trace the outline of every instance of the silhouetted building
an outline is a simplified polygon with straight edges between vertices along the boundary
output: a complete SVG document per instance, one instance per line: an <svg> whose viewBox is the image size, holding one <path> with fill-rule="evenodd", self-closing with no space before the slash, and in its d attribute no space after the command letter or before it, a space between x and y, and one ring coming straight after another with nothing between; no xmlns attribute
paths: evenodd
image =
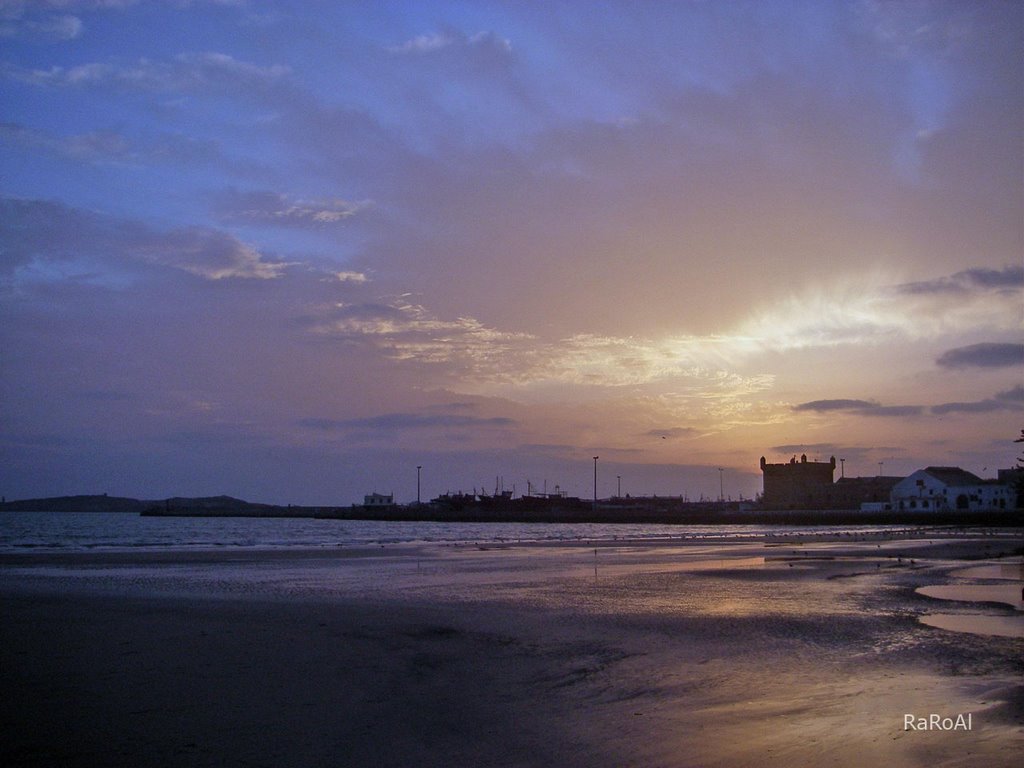
<svg viewBox="0 0 1024 768"><path fill-rule="evenodd" d="M789 463L767 464L765 457L761 456L760 465L763 475L763 489L762 502L766 507L778 509L803 509L830 508L834 506L833 476L836 464L834 455L828 462L809 462L805 453L798 462L795 456Z"/></svg>
<svg viewBox="0 0 1024 768"><path fill-rule="evenodd" d="M830 492L832 500L831 508L852 510L863 509L865 504L875 508L882 509L889 504L892 490L895 485L905 478L897 476L847 477L838 479L834 484Z"/></svg>
<svg viewBox="0 0 1024 768"><path fill-rule="evenodd" d="M373 493L364 496L364 507L371 508L389 508L395 506L394 498L393 494L386 494Z"/></svg>

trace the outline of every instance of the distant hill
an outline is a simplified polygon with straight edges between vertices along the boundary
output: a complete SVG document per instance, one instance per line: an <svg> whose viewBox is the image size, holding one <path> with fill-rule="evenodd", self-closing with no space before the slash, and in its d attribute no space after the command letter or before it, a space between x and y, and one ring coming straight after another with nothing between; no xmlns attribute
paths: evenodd
<svg viewBox="0 0 1024 768"><path fill-rule="evenodd" d="M101 495L81 495L43 498L12 501L0 503L0 510L8 511L90 512L103 512L138 513L158 502L119 497L113 497L103 494Z"/></svg>
<svg viewBox="0 0 1024 768"><path fill-rule="evenodd" d="M27 512L109 512L139 514L154 516L214 516L237 517L312 517L322 509L315 508L254 503L224 495L211 497L175 497L159 500L142 500L110 496L103 494L54 497L20 500L0 503L0 511Z"/></svg>

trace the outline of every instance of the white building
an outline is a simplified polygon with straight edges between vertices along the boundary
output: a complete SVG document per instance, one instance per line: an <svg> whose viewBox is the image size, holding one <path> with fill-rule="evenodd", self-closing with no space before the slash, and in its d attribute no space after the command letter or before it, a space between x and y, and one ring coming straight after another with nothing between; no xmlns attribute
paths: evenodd
<svg viewBox="0 0 1024 768"><path fill-rule="evenodd" d="M394 498L393 494L380 494L376 492L368 495L364 495L364 506L373 508L390 507L395 506Z"/></svg>
<svg viewBox="0 0 1024 768"><path fill-rule="evenodd" d="M968 471L955 467L929 467L915 472L895 485L891 492L891 504L893 510L990 510L1013 509L1016 502L1016 494L1011 486L993 481L985 481Z"/></svg>

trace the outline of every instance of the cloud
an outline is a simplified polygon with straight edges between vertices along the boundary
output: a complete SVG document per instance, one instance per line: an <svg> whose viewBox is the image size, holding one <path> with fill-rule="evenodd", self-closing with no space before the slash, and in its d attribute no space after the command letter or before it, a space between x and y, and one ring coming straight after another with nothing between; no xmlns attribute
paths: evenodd
<svg viewBox="0 0 1024 768"><path fill-rule="evenodd" d="M1024 364L1024 344L1008 343L979 343L972 345L951 349L942 354L936 361L937 365L944 368L958 369L973 368L990 368L1015 366Z"/></svg>
<svg viewBox="0 0 1024 768"><path fill-rule="evenodd" d="M653 437L659 437L665 439L682 439L694 437L700 434L699 430L692 428L675 427L666 429L652 429L643 434Z"/></svg>
<svg viewBox="0 0 1024 768"><path fill-rule="evenodd" d="M209 280L219 280L229 278L273 279L281 276L288 263L268 261L254 248L225 233L210 229L194 228L149 236L148 243L140 243L136 252L143 258L157 264L174 267Z"/></svg>
<svg viewBox="0 0 1024 768"><path fill-rule="evenodd" d="M832 443L815 443L811 444L789 444L772 446L770 450L777 453L806 453L808 452L820 454L837 454L838 450L837 446ZM854 450L865 450L863 449L851 449Z"/></svg>
<svg viewBox="0 0 1024 768"><path fill-rule="evenodd" d="M267 259L255 248L222 231L198 227L159 231L133 220L102 215L46 201L7 198L0 198L0 274L14 275L18 269L24 279L63 279L69 274L66 269L53 270L54 265L79 265L78 273L101 272L115 277L133 266L150 265L174 268L209 280L232 278L272 279L281 276L288 263Z"/></svg>
<svg viewBox="0 0 1024 768"><path fill-rule="evenodd" d="M988 400L965 402L951 402L930 407L931 414L942 415L950 413L986 413L1005 410L1021 410L1022 406L1012 401L1001 399L986 399Z"/></svg>
<svg viewBox="0 0 1024 768"><path fill-rule="evenodd" d="M717 347L720 340L675 338L649 339L581 334L549 341L530 334L502 330L465 316L448 320L403 296L385 303L335 304L316 309L303 321L310 333L327 338L373 345L393 360L443 367L462 389L502 384L517 387L539 387L561 385L608 388L646 385L670 381L700 382L707 399L726 399L769 389L774 377L769 374L741 375L724 370Z"/></svg>
<svg viewBox="0 0 1024 768"><path fill-rule="evenodd" d="M995 395L995 399L1016 402L1024 402L1024 385L1018 385L1010 389L1000 392Z"/></svg>
<svg viewBox="0 0 1024 768"><path fill-rule="evenodd" d="M219 140L190 136L181 133L161 132L146 136L134 136L118 130L102 129L59 136L15 123L0 123L0 141L9 143L21 149L46 152L83 164L129 166L162 165L179 169L183 167L220 168L235 174L249 176L260 170L260 163L226 156Z"/></svg>
<svg viewBox="0 0 1024 768"><path fill-rule="evenodd" d="M839 410L849 410L867 408L875 408L879 404L868 401L851 399L833 399L829 400L818 400L799 404L793 407L793 411L806 411L825 412Z"/></svg>
<svg viewBox="0 0 1024 768"><path fill-rule="evenodd" d="M792 410L796 412L846 412L861 416L878 417L899 417L916 416L922 414L925 410L923 406L912 405L886 406L870 401L851 399L830 399L826 400L811 401L793 406Z"/></svg>
<svg viewBox="0 0 1024 768"><path fill-rule="evenodd" d="M240 89L269 86L280 81L292 71L285 65L262 65L244 61L220 52L190 52L179 54L170 60L156 61L144 58L127 65L118 65L101 62L89 62L71 66L55 65L47 69L26 69L10 65L4 67L3 74L10 79L42 87L82 87L112 84L128 90L186 93L195 92L212 92L228 95L237 95Z"/></svg>
<svg viewBox="0 0 1024 768"><path fill-rule="evenodd" d="M448 29L442 32L420 35L388 49L391 53L409 55L425 55L451 48L458 48L484 50L500 55L506 55L512 52L511 41L501 37L490 31L484 31L469 35L455 29Z"/></svg>
<svg viewBox="0 0 1024 768"><path fill-rule="evenodd" d="M1024 385L1018 385L1010 389L996 393L992 398L976 401L946 403L934 406L930 409L933 414L940 415L951 413L987 413L999 411L1015 411L1024 410Z"/></svg>
<svg viewBox="0 0 1024 768"><path fill-rule="evenodd" d="M859 415L885 417L904 417L921 415L926 409L922 406L912 405L890 406L883 406L879 405L868 408L859 409L856 411Z"/></svg>
<svg viewBox="0 0 1024 768"><path fill-rule="evenodd" d="M360 284L368 282L369 278L365 273L357 271L347 270L333 272L333 276L338 282L345 283L353 283Z"/></svg>
<svg viewBox="0 0 1024 768"><path fill-rule="evenodd" d="M216 211L224 221L257 223L288 227L324 227L342 223L370 204L366 201L352 202L338 198L307 199L295 198L269 191L242 192L231 190L221 195L216 205Z"/></svg>
<svg viewBox="0 0 1024 768"><path fill-rule="evenodd" d="M887 406L871 401L852 399L835 399L806 402L792 407L793 412L814 412L818 413L843 412L861 416L876 417L904 417L921 415L926 412L936 415L942 415L954 413L986 413L1005 410L1021 410L1019 403L1024 402L1024 386L1019 385L1009 390L998 393L992 398L978 401L956 402L944 403L928 407L915 405Z"/></svg>
<svg viewBox="0 0 1024 768"><path fill-rule="evenodd" d="M5 3L0 8L0 38L29 37L55 41L68 41L78 38L83 30L83 23L78 16L50 14L39 15L34 18L24 18L22 14L23 8L15 4Z"/></svg>
<svg viewBox="0 0 1024 768"><path fill-rule="evenodd" d="M517 422L513 419L505 417L493 417L487 418L453 414L390 413L372 417L337 420L322 418L308 418L300 420L300 426L325 431L360 429L387 432L443 428L451 428L508 427L515 426Z"/></svg>
<svg viewBox="0 0 1024 768"><path fill-rule="evenodd" d="M1024 267L1016 266L1007 266L1001 269L973 268L956 273L951 276L933 280L901 284L895 287L898 293L910 295L933 295L962 294L968 292L985 292L997 290L1018 289L1024 288Z"/></svg>

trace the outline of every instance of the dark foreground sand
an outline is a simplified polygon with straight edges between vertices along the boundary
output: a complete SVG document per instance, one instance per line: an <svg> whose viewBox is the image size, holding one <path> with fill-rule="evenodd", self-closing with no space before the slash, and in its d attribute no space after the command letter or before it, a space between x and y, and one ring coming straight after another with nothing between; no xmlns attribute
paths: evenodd
<svg viewBox="0 0 1024 768"><path fill-rule="evenodd" d="M667 544L504 548L436 547L284 554L99 554L0 558L1 764L19 766L864 766L1011 766L1024 754L1024 640L951 632L919 624L917 616L932 612L1014 614L1013 607L942 602L914 593L918 586L957 583L956 570L1020 552L1021 539L982 537L960 541L873 541ZM931 715L971 714L972 731L904 731L904 714Z"/></svg>

